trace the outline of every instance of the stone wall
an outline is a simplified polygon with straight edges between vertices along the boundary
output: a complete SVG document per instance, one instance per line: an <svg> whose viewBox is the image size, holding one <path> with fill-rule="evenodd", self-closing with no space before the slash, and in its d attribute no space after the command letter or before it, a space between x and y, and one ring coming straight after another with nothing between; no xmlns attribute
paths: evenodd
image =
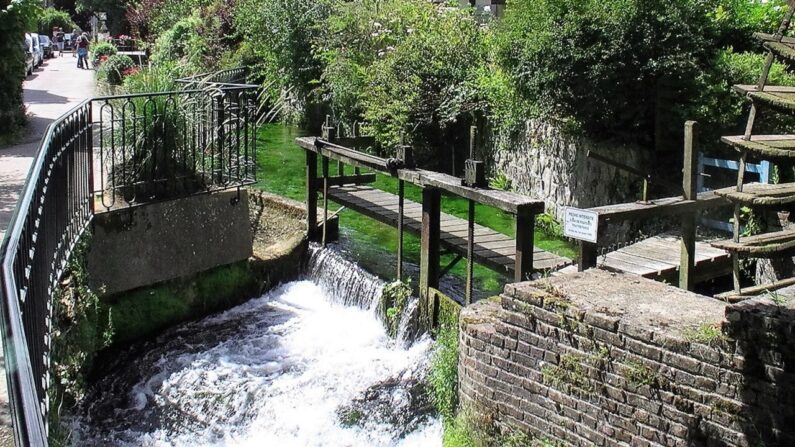
<svg viewBox="0 0 795 447"><path fill-rule="evenodd" d="M499 300L481 302L463 310L460 317L459 393L464 408L494 422L504 431L520 430L536 438L552 441L564 446L776 446L795 445L795 376L792 372L795 350L791 341L795 327L792 306L765 298L732 305L636 277L593 270L584 273L509 286Z"/></svg>
<svg viewBox="0 0 795 447"><path fill-rule="evenodd" d="M545 201L548 212L560 217L564 206L573 206L583 208L637 200L640 196L640 183L637 178L603 163L587 158L588 151L592 150L632 167L643 168L648 164L648 152L636 147L594 143L583 137L569 135L558 125L539 120L528 120L523 131L513 136L498 136L492 144L495 148L493 153L495 173L504 173L511 181L516 191Z"/></svg>

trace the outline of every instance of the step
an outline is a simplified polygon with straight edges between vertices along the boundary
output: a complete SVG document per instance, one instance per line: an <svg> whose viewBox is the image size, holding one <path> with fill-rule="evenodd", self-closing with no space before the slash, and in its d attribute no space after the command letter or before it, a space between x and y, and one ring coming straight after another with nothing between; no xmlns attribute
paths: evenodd
<svg viewBox="0 0 795 447"><path fill-rule="evenodd" d="M748 299L766 293L773 293L777 290L795 285L795 278L787 278L771 283L763 284L751 287L743 288L739 291L731 291L715 295L716 298L730 302L736 302Z"/></svg>
<svg viewBox="0 0 795 447"><path fill-rule="evenodd" d="M795 135L753 135L750 140L745 140L743 136L724 136L720 140L741 152L746 152L757 155L764 158L791 159L795 159Z"/></svg>
<svg viewBox="0 0 795 447"><path fill-rule="evenodd" d="M739 242L728 240L715 241L711 243L713 247L739 254L741 256L745 257L766 258L777 257L788 251L795 249L795 230L786 230L782 231L757 235L741 238Z"/></svg>
<svg viewBox="0 0 795 447"><path fill-rule="evenodd" d="M765 86L761 92L756 85L736 85L732 88L737 92L747 96L756 104L760 104L784 112L791 113L795 113L795 86Z"/></svg>
<svg viewBox="0 0 795 447"><path fill-rule="evenodd" d="M795 61L795 38L787 37L782 37L780 40L775 38L775 36L771 34L761 33L754 33L754 37L761 41L764 47L778 56L789 61Z"/></svg>
<svg viewBox="0 0 795 447"><path fill-rule="evenodd" d="M775 184L769 184L751 183L743 185L743 191L739 192L733 187L716 190L715 194L728 199L732 202L755 206L770 206L787 204L795 202L795 183Z"/></svg>

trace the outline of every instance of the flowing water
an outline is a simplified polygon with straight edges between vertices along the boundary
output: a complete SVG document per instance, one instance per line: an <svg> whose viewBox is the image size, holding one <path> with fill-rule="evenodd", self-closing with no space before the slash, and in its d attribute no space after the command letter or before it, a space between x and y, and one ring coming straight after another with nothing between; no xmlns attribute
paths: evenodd
<svg viewBox="0 0 795 447"><path fill-rule="evenodd" d="M134 347L118 356L108 372L100 378L80 405L72 421L73 445L186 446L214 445L367 447L371 446L432 447L441 445L441 423L432 411L423 384L432 343L426 335L413 339L409 316L417 305L407 306L398 340L390 339L377 315L382 282L329 250L313 250L305 280L284 284L263 296L218 315L172 329L156 339Z"/></svg>

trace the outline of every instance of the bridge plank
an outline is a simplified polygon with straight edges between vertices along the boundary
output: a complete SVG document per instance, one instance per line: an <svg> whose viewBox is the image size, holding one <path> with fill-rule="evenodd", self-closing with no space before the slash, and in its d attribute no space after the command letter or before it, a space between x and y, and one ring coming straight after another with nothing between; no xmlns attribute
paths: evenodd
<svg viewBox="0 0 795 447"><path fill-rule="evenodd" d="M356 185L330 188L328 197L333 201L391 226L396 226L398 218L398 196L364 185ZM501 273L512 275L514 271L516 242L513 238L490 228L475 224L475 248L474 255L475 261ZM442 247L454 253L466 256L467 250L468 225L466 220L441 212L440 236ZM542 250L534 246L534 270L550 270L560 268L571 263L571 260ZM420 234L422 226L421 219L421 204L405 199L404 204L404 223L406 231L415 234Z"/></svg>

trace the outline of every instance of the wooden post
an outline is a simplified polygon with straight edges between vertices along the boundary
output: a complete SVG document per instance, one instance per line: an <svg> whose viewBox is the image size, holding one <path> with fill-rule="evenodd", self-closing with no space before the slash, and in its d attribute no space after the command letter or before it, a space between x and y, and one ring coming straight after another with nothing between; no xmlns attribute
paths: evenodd
<svg viewBox="0 0 795 447"><path fill-rule="evenodd" d="M429 288L438 288L439 284L440 254L440 205L441 195L439 190L434 188L423 188L421 245L420 262L420 290L421 298L427 304L423 307L428 308L427 303Z"/></svg>
<svg viewBox="0 0 795 447"><path fill-rule="evenodd" d="M475 202L472 200L468 200L468 226L467 249L466 281L465 300L465 305L471 305L474 299L474 236L475 214Z"/></svg>
<svg viewBox="0 0 795 447"><path fill-rule="evenodd" d="M697 212L683 214L681 225L681 248L679 282L679 288L692 291L694 286L696 232L696 222ZM698 135L697 122L688 120L685 125L683 183L683 199L688 200L697 200L697 184L698 152L696 147Z"/></svg>
<svg viewBox="0 0 795 447"><path fill-rule="evenodd" d="M397 279L402 282L403 279L403 259L404 237L404 181L399 179L398 198L398 236L397 259Z"/></svg>
<svg viewBox="0 0 795 447"><path fill-rule="evenodd" d="M322 159L323 190L323 221L322 242L322 246L326 248L327 240L328 216L328 205L329 183L329 158L324 156Z"/></svg>
<svg viewBox="0 0 795 447"><path fill-rule="evenodd" d="M307 236L309 240L316 240L317 234L317 201L318 197L317 184L317 153L310 150L306 150L306 194L307 216Z"/></svg>
<svg viewBox="0 0 795 447"><path fill-rule="evenodd" d="M516 231L515 274L514 282L519 282L529 280L532 274L533 270L534 238L535 215L525 210L520 210L516 216Z"/></svg>

